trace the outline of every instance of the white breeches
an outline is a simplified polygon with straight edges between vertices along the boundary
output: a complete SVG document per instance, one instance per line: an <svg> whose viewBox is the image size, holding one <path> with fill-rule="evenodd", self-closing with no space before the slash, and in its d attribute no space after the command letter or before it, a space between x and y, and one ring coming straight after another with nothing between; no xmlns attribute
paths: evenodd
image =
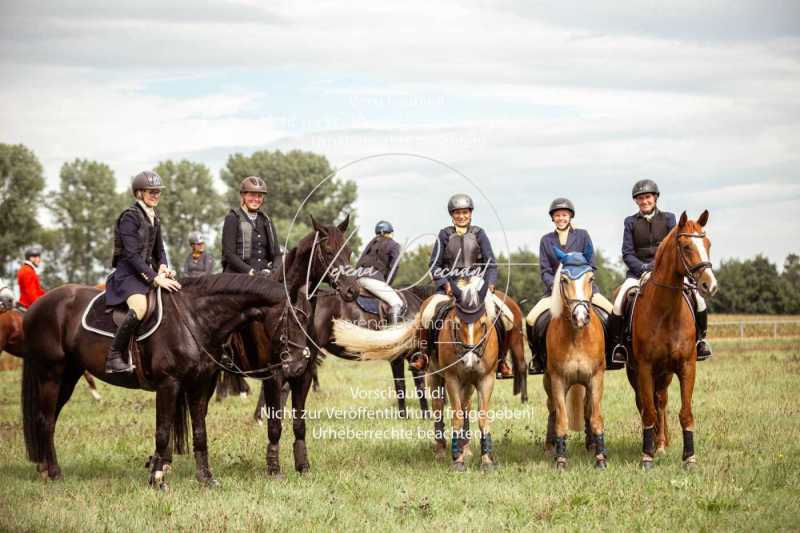
<svg viewBox="0 0 800 533"><path fill-rule="evenodd" d="M403 304L402 300L392 287L383 281L365 277L363 277L358 279L359 284L365 289L378 298L387 303L390 307L397 308L402 308Z"/></svg>
<svg viewBox="0 0 800 533"><path fill-rule="evenodd" d="M126 302L130 310L133 310L138 320L142 320L146 312L147 308L147 299L146 295L140 294L132 294L127 298Z"/></svg>
<svg viewBox="0 0 800 533"><path fill-rule="evenodd" d="M624 297L629 289L640 284L640 279L632 278L626 278L621 286L613 305L613 312L617 315L622 315L623 309ZM707 309L707 305L704 299L697 290L693 291L697 304L697 311L702 312ZM642 278L642 280L646 280L650 273L646 273Z"/></svg>

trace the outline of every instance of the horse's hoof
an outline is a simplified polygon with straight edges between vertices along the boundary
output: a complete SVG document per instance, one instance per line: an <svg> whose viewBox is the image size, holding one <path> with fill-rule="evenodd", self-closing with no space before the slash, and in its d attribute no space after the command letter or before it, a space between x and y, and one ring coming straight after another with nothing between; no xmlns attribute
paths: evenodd
<svg viewBox="0 0 800 533"><path fill-rule="evenodd" d="M601 459L597 459L595 464L595 468L599 470L604 470L607 468L607 464L605 459L603 458Z"/></svg>
<svg viewBox="0 0 800 533"><path fill-rule="evenodd" d="M567 464L566 459L560 458L559 457L554 464L556 470L560 472L565 471L567 466Z"/></svg>
<svg viewBox="0 0 800 533"><path fill-rule="evenodd" d="M641 466L644 471L650 471L653 467L653 460L651 459L643 459L641 463Z"/></svg>
<svg viewBox="0 0 800 533"><path fill-rule="evenodd" d="M437 461L441 461L445 459L447 455L446 450L442 449L436 449L435 451L434 449L435 458Z"/></svg>
<svg viewBox="0 0 800 533"><path fill-rule="evenodd" d="M267 473L267 477L272 480L281 481L285 479L285 477L282 472L278 471L269 471L268 469Z"/></svg>
<svg viewBox="0 0 800 533"><path fill-rule="evenodd" d="M301 466L296 468L296 470L300 476L304 477L308 477L311 474L309 465L303 465Z"/></svg>
<svg viewBox="0 0 800 533"><path fill-rule="evenodd" d="M695 456L691 456L683 461L683 468L688 471L694 470L697 466L697 462Z"/></svg>
<svg viewBox="0 0 800 533"><path fill-rule="evenodd" d="M466 467L464 463L462 462L454 462L452 465L452 470L455 472L464 472L466 471Z"/></svg>
<svg viewBox="0 0 800 533"><path fill-rule="evenodd" d="M656 450L656 455L665 455L666 453L666 448L664 445L660 445Z"/></svg>
<svg viewBox="0 0 800 533"><path fill-rule="evenodd" d="M398 416L400 419L404 419L408 418L407 409L405 408L398 410Z"/></svg>
<svg viewBox="0 0 800 533"><path fill-rule="evenodd" d="M464 459L472 457L473 454L471 450L471 447L467 445L467 446L464 447L463 452Z"/></svg>
<svg viewBox="0 0 800 533"><path fill-rule="evenodd" d="M216 479L212 477L208 479L201 482L203 486L207 487L205 488L213 489L221 487L221 483Z"/></svg>
<svg viewBox="0 0 800 533"><path fill-rule="evenodd" d="M161 492L167 492L169 489L169 487L167 483L166 482L162 482L157 486L157 490Z"/></svg>

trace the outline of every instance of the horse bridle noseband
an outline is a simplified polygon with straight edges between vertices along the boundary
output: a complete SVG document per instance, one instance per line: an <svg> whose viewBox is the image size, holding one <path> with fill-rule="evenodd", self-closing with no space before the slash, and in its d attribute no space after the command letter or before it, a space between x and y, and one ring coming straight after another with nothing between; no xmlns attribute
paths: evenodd
<svg viewBox="0 0 800 533"><path fill-rule="evenodd" d="M289 320L289 308L291 307L294 311L293 315L296 317L298 313L302 314L305 322L309 319L308 313L304 310L299 308L295 305L287 302L278 323L282 325L282 331L279 340L281 344L281 351L279 355L280 364L284 365L290 361L291 357L290 348L302 349L302 352L305 359L311 359L311 352L307 346L293 341L289 338L289 328L288 324ZM300 325L298 320L298 327Z"/></svg>
<svg viewBox="0 0 800 533"><path fill-rule="evenodd" d="M465 354L471 351L476 354L479 359L483 358L483 354L485 350L486 342L489 336L488 328L483 336L481 336L481 340L476 344L468 344L461 341L457 329L456 324L461 322L456 315L451 321L451 331L453 339L453 343L456 347L456 352L459 359L463 358Z"/></svg>
<svg viewBox="0 0 800 533"><path fill-rule="evenodd" d="M675 286L657 282L649 278L646 283L652 283L659 287L674 290L681 290L686 286L692 289L697 289L697 284L696 273L708 268L714 267L710 261L701 261L693 265L689 265L683 252L679 238L681 237L698 238L705 238L705 232L695 233L679 232L676 236L676 247L684 270L683 274L683 278L691 281L684 281L683 285Z"/></svg>
<svg viewBox="0 0 800 533"><path fill-rule="evenodd" d="M589 315L591 314L592 305L591 304L591 298L587 299L573 298L568 298L565 293L564 288L563 281L569 279L569 277L562 274L559 283L559 288L562 301L566 302L570 310L570 320L573 320L574 312L577 307L584 307Z"/></svg>

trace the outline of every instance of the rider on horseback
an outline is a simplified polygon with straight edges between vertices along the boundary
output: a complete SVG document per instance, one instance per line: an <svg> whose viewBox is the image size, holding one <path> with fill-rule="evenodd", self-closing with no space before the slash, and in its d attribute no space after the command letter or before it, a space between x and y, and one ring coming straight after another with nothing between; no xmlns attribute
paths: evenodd
<svg viewBox="0 0 800 533"><path fill-rule="evenodd" d="M142 171L132 179L132 193L137 200L122 212L116 222L114 232L114 246L112 262L114 269L106 280L106 305L113 306L127 303L128 313L116 333L107 356L105 369L106 373L130 372L134 369L125 356L131 336L135 333L146 312L148 291L157 286L170 291L180 290L181 286L174 278L176 273L169 269L162 238L160 219L157 207L163 187L160 176L152 171Z"/></svg>
<svg viewBox="0 0 800 533"><path fill-rule="evenodd" d="M632 196L639 208L639 212L625 218L622 251L623 259L628 268L626 278L619 290L613 306L613 311L609 318L608 329L611 340L615 344L612 359L615 363L627 363L628 353L623 341L624 319L624 305L627 292L640 284L640 279L653 268L653 262L659 245L676 224L675 214L659 210L656 205L660 192L656 183L648 178L636 182L632 191ZM712 355L710 346L705 339L707 331L707 309L706 302L697 290L693 290L694 296L697 333L697 360L705 360Z"/></svg>
<svg viewBox="0 0 800 533"><path fill-rule="evenodd" d="M224 221L222 235L222 264L224 272L243 273L253 275L257 273L268 274L279 266L281 258L281 252L275 229L271 219L261 210L267 190L266 183L260 177L250 176L243 179L240 185L240 205L230 210Z"/></svg>
<svg viewBox="0 0 800 533"><path fill-rule="evenodd" d="M403 310L403 301L390 285L397 271L396 264L400 257L400 246L393 238L394 229L391 223L387 221L379 221L374 228L376 236L368 243L356 265L359 272L358 283L365 289L390 306L389 325L396 325L400 323Z"/></svg>
<svg viewBox="0 0 800 533"><path fill-rule="evenodd" d="M41 264L41 249L37 246L29 247L25 252L25 260L18 272L17 277L20 297L18 303L20 307L24 310L28 308L40 297L46 293L41 286L39 278L38 270Z"/></svg>
<svg viewBox="0 0 800 533"><path fill-rule="evenodd" d="M440 230L437 241L434 245L429 265L429 269L438 293L456 297L456 301L461 301L463 292L467 290L476 294L478 304L483 302L488 291L494 293L497 276L497 265L490 241L485 231L481 228L471 224L474 204L470 196L460 193L452 196L448 202L448 208L453 224ZM504 361L498 369L504 376L513 374ZM423 360L417 366L427 367L427 361ZM429 351L435 349L430 342Z"/></svg>
<svg viewBox="0 0 800 533"><path fill-rule="evenodd" d="M0 281L0 313L13 309L14 305L14 295L10 288L6 286Z"/></svg>
<svg viewBox="0 0 800 533"><path fill-rule="evenodd" d="M555 274L560 262L555 253L555 247L566 253L578 252L582 253L588 248L594 249L593 242L587 230L573 227L572 220L575 215L574 205L568 198L557 198L550 203L549 214L556 230L541 236L539 257L540 265L540 275L544 288L544 296L536 304L526 318L528 333L528 338L533 354L529 367L529 374L542 374L545 369L544 354L534 349L539 343L534 343L534 326L539 318L550 308ZM593 285L592 304L599 307L611 314L612 304L599 291L595 283ZM592 269L596 268L593 254L590 261ZM546 331L546 322L540 330ZM549 314L546 319L549 324Z"/></svg>
<svg viewBox="0 0 800 533"><path fill-rule="evenodd" d="M183 275L187 277L193 277L211 274L214 266L214 261L212 256L204 251L205 246L205 242L200 232L192 232L189 237L189 242L192 248L192 252L187 257L183 269Z"/></svg>

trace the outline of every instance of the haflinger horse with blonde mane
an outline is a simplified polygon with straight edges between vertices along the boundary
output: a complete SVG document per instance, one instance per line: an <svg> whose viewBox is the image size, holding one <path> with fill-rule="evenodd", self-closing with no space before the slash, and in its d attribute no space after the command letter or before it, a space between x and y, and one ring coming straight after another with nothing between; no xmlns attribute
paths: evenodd
<svg viewBox="0 0 800 533"><path fill-rule="evenodd" d="M555 451L555 467L561 471L567 466L566 445L568 427L576 432L583 428L581 422L585 418L586 448L595 453L596 467L601 469L606 467L606 454L603 421L600 407L602 398L605 363L605 338L602 324L591 303L593 280L593 269L591 265L592 248L588 246L584 252L565 253L555 247L555 252L560 264L555 275L550 308L551 318L546 335L547 351L547 366L543 381L549 414L545 449Z"/></svg>
<svg viewBox="0 0 800 533"><path fill-rule="evenodd" d="M439 332L435 354L430 363L429 384L434 393L432 401L437 458L444 458L446 447L442 414L445 388L453 409L451 450L453 470L460 472L467 470L464 463L469 444L468 419L473 391L477 390L479 407L477 415L480 431L481 471L491 471L495 467L488 416L490 400L495 382L500 348L495 322L504 318L507 312L495 303L498 296L491 294L481 303L477 297L479 287L471 284L462 290L462 297L445 315L440 324L435 325ZM424 339L439 305L451 302L451 297L437 293L423 302L418 313L406 324L377 331L359 327L347 321L335 320L333 330L335 342L349 353L358 354L362 360L390 360L419 348L420 339Z"/></svg>
<svg viewBox="0 0 800 533"><path fill-rule="evenodd" d="M693 312L687 291L695 287L706 297L713 296L718 289L709 256L711 243L704 230L710 214L705 210L695 222L683 212L678 223L661 243L656 253L652 274L643 282L633 308L631 321L632 355L627 367L628 378L636 394L636 403L641 415L643 430L643 445L642 468L650 470L656 451L663 451L668 444L667 418L668 388L674 375L678 376L681 393L681 407L679 418L683 431L683 464L688 468L696 463L693 438L694 422L692 410L692 400L696 371L696 333Z"/></svg>

